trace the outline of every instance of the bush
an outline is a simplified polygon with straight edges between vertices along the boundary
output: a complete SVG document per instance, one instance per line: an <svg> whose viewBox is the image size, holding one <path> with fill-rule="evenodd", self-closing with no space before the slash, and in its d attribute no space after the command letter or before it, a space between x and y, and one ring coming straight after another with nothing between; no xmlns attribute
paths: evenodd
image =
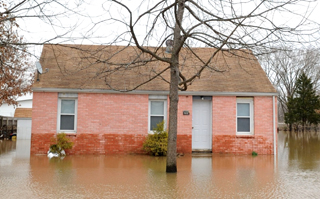
<svg viewBox="0 0 320 199"><path fill-rule="evenodd" d="M58 146L57 144L53 144L51 145L50 146L50 147L49 151L53 153L57 153L60 154L61 150Z"/></svg>
<svg viewBox="0 0 320 199"><path fill-rule="evenodd" d="M68 137L67 137L65 133L59 133L55 136L57 137L52 138L52 142L55 143L51 145L49 151L49 152L56 153L60 155L64 155L64 152L61 152L67 149L71 149L73 146L73 141L72 143Z"/></svg>
<svg viewBox="0 0 320 199"><path fill-rule="evenodd" d="M143 150L155 156L164 156L168 153L167 152L168 132L164 130L164 121L161 121L154 130L154 134L149 134L143 144Z"/></svg>

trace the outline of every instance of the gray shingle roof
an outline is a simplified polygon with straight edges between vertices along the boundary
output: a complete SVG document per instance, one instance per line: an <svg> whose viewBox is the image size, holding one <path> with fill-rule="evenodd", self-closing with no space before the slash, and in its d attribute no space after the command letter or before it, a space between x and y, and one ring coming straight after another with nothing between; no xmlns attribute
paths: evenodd
<svg viewBox="0 0 320 199"><path fill-rule="evenodd" d="M78 89L100 89L111 90L110 86L116 89L131 89L155 76L156 73L168 67L168 63L152 59L152 62L144 62L151 57L140 53L136 47L89 45L55 45L45 44L43 49L40 61L44 72L47 67L50 71L40 75L40 82L35 81L33 87L36 91L37 88ZM188 91L217 92L245 92L276 93L275 89L271 84L256 58L249 51L233 50L231 51L220 51L211 61L206 69L204 69L200 76L196 78L188 88ZM182 49L180 60L180 68L182 72L186 77L190 77L196 73L203 64L197 57L192 54L190 50ZM160 76L136 89L142 91L168 91L169 69ZM212 48L192 48L192 51L196 53L205 63L216 50ZM164 49L158 49L157 54L162 57L168 56L164 53ZM148 48L153 52L157 48ZM212 69L217 69L224 72L218 72ZM123 70L126 68L131 70Z"/></svg>

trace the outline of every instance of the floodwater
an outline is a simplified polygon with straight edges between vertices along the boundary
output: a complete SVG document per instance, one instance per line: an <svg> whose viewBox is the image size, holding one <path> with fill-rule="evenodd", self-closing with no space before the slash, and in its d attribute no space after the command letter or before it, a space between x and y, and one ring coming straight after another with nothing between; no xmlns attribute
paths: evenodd
<svg viewBox="0 0 320 199"><path fill-rule="evenodd" d="M0 141L0 197L17 199L24 198L129 198L320 198L320 133L278 133L278 156L268 155L259 155L255 157L248 155L237 156L216 154L207 156L186 155L178 158L178 174L165 174L165 158L140 155L76 156L68 156L61 160L56 158L49 159L45 156L30 156L30 141L23 140L13 141Z"/></svg>

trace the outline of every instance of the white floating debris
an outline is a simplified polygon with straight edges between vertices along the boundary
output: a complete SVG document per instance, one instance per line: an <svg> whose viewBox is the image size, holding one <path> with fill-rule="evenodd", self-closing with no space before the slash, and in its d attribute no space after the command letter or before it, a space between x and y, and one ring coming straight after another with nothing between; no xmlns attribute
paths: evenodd
<svg viewBox="0 0 320 199"><path fill-rule="evenodd" d="M53 153L48 151L47 157L51 159L51 158L55 157L59 157L59 154L57 153Z"/></svg>

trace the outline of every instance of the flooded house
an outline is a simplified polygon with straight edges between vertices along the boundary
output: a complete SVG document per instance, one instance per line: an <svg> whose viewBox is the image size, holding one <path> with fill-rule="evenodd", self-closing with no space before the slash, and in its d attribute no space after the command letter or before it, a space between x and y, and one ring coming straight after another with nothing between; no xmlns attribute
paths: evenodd
<svg viewBox="0 0 320 199"><path fill-rule="evenodd" d="M33 86L31 154L44 154L48 151L52 138L58 133L65 132L74 143L73 149L68 151L69 154L104 154L127 153L143 153L142 146L147 135L151 133L156 124L164 120L167 127L169 115L169 91L170 71L167 63L152 59L140 54L136 47L89 45L55 45L45 44L38 65L37 79ZM182 48L179 68L186 76L197 75L186 91L179 91L177 149L178 153L206 152L240 154L250 154L254 151L259 154L276 154L277 102L277 92L268 79L258 61L250 51L244 50L224 50L217 53L202 72L198 74L203 59L209 60L216 49L210 48L194 48L190 51ZM159 49L159 56L166 56L164 52ZM125 70L129 62L129 70Z"/></svg>

